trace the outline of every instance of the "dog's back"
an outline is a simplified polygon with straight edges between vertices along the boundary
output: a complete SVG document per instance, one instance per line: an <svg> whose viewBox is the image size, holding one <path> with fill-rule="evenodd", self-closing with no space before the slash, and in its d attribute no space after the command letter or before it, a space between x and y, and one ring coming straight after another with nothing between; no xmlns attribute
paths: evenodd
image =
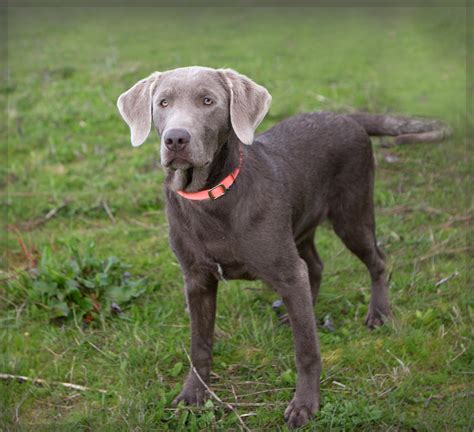
<svg viewBox="0 0 474 432"><path fill-rule="evenodd" d="M256 144L248 151L255 154L264 153L269 156L268 162L277 166L275 182L283 183L285 199L291 203L294 235L297 240L313 227L322 221L331 211L330 205L341 206L338 201L339 191L353 190L354 199L364 200L372 189L373 175L373 159L370 139L364 128L350 117L328 112L313 112L293 116L277 124L256 138Z"/></svg>

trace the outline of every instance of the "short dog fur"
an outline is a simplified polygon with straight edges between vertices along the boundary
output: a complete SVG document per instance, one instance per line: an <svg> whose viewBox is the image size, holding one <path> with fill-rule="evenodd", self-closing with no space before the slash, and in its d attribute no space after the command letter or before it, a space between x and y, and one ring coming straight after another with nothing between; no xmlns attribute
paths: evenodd
<svg viewBox="0 0 474 432"><path fill-rule="evenodd" d="M170 243L183 271L187 302L191 318L191 360L197 372L205 383L209 384L218 281L222 279L260 279L272 287L283 299L293 332L297 372L296 391L284 414L289 427L303 426L319 408L321 361L313 306L318 294L323 266L314 243L315 228L327 218L343 242L367 267L372 283L372 293L365 324L370 328L381 325L391 313L383 254L376 241L373 200L374 160L369 135L393 135L399 143L442 139L447 133L438 122L391 116L362 114L342 115L326 112L305 113L286 119L254 138L254 131L269 109L271 97L266 89L233 70L190 67L155 73L140 81L118 98L119 112L131 129L132 144L137 147L147 139L153 123L161 139L161 162L167 172L166 187L166 208L170 229ZM175 191L193 192L214 187L238 165L241 153L243 157L240 172L233 186L218 200L192 201L178 195ZM206 396L206 390L192 369L174 403L201 404Z"/></svg>

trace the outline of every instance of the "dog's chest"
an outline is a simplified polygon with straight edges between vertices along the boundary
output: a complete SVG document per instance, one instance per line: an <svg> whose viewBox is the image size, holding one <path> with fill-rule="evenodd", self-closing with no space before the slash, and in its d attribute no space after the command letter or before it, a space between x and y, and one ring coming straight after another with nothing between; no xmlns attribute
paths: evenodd
<svg viewBox="0 0 474 432"><path fill-rule="evenodd" d="M239 239L235 234L231 228L221 224L213 224L212 227L199 225L195 226L189 226L190 230L189 234L192 238L193 247L192 248L193 260L197 266L211 273L219 280L244 279L254 279L255 277L250 274L248 267L245 262L245 256L241 256L240 250Z"/></svg>
<svg viewBox="0 0 474 432"><path fill-rule="evenodd" d="M238 241L231 233L218 233L216 232L205 236L200 236L200 254L196 257L197 261L208 267L211 272L220 280L241 279L251 279L255 278L249 272L245 261L240 257Z"/></svg>

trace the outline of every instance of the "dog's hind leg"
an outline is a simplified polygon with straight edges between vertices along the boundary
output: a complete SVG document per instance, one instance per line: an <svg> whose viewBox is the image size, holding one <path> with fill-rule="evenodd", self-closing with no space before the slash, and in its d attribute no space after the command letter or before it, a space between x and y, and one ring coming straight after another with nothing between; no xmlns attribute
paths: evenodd
<svg viewBox="0 0 474 432"><path fill-rule="evenodd" d="M298 245L298 252L300 256L306 263L308 267L308 271L311 288L313 306L315 304L319 292L322 276L323 264L317 251L314 241L314 235L315 231L314 231Z"/></svg>
<svg viewBox="0 0 474 432"><path fill-rule="evenodd" d="M384 320L391 315L391 310L388 295L388 283L385 273L385 262L384 255L378 246L375 234L375 227L373 206L370 201L355 199L348 194L348 196L339 196L337 203L330 212L329 217L332 222L335 231L349 250L357 256L366 266L370 274L372 283L371 294L371 299L365 322L366 326L371 329L383 324Z"/></svg>

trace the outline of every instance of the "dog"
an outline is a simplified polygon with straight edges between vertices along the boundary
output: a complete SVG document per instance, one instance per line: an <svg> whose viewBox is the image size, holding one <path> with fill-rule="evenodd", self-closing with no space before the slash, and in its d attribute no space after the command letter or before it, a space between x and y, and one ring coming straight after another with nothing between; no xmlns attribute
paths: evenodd
<svg viewBox="0 0 474 432"><path fill-rule="evenodd" d="M271 96L265 88L233 70L192 66L153 74L137 83L117 99L119 112L130 128L132 146L139 146L147 139L153 123L161 139L160 152L161 162L166 172L166 211L169 223L170 244L183 272L187 304L191 320L191 367L181 392L173 403L203 404L210 375L218 282L222 279L261 279L282 297L293 332L297 374L296 391L284 414L288 427L301 427L319 410L321 359L313 307L319 291L323 266L314 243L315 228L327 218L346 247L364 263L371 277L371 298L364 324L371 329L380 325L391 315L384 256L376 240L373 197L374 160L370 136L394 135L397 143L440 140L449 133L438 121L361 113L344 115L327 112L304 113L282 121L255 137L255 130L270 109Z"/></svg>

